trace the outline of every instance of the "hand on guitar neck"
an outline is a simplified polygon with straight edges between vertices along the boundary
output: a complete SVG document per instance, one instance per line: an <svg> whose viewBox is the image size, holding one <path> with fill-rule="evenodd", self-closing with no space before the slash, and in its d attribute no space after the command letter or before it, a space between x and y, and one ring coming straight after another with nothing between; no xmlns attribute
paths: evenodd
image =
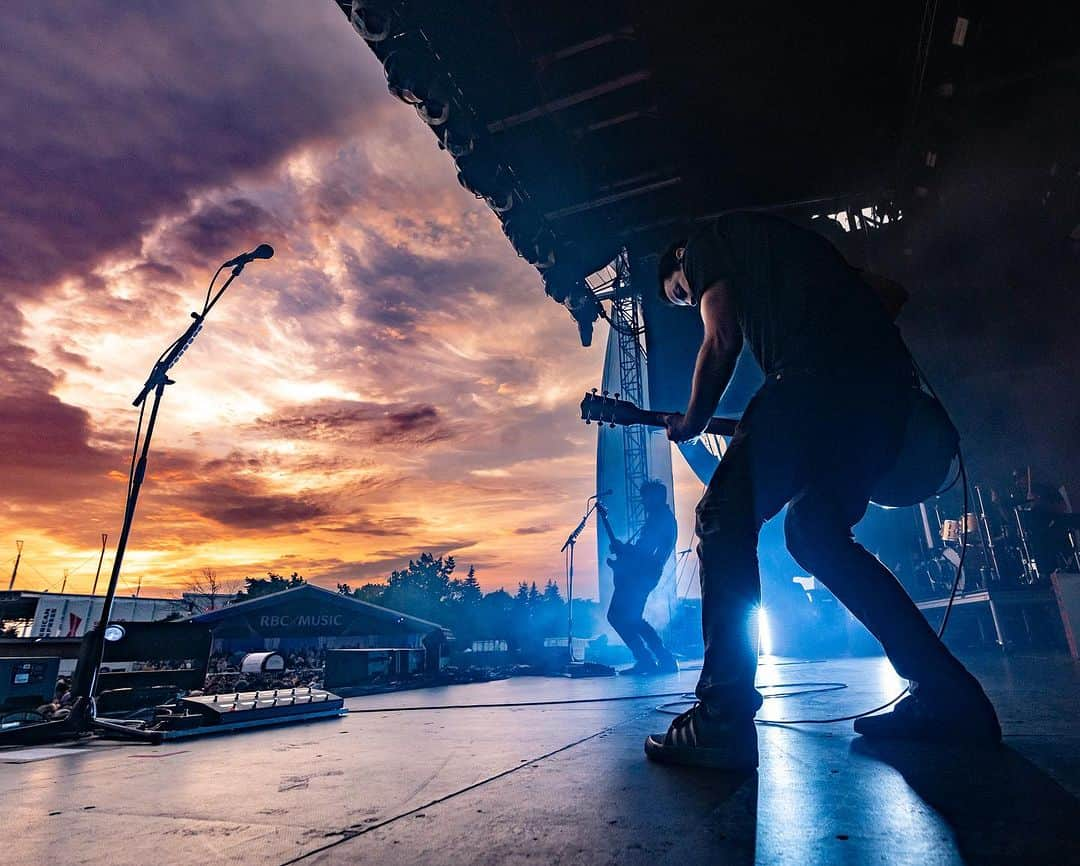
<svg viewBox="0 0 1080 866"><path fill-rule="evenodd" d="M608 535L611 549L614 555L607 558L606 562L612 570L615 586L629 579L637 579L639 572L647 564L630 543L619 541L610 524L606 507L598 501L596 507L601 522Z"/></svg>
<svg viewBox="0 0 1080 866"><path fill-rule="evenodd" d="M620 425L631 425L638 424L654 427L666 427L668 415L660 412L644 410L632 403L607 394L599 395L595 391L585 395L580 407L582 419L589 423L595 421L601 424ZM728 436L733 435L738 422L736 419L713 417L706 426L704 433Z"/></svg>
<svg viewBox="0 0 1080 866"><path fill-rule="evenodd" d="M596 510L600 518L600 520L608 536L609 542L611 547L614 552L619 553L621 549L625 550L629 546L619 540L611 527L606 506L598 500L596 504Z"/></svg>

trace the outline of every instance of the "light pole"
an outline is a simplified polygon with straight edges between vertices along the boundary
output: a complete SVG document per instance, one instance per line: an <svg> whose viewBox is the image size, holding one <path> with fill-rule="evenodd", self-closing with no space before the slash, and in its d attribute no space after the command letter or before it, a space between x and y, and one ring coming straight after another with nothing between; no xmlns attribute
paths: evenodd
<svg viewBox="0 0 1080 866"><path fill-rule="evenodd" d="M9 584L8 590L11 591L13 588L17 573L20 561L24 543L21 539L16 541L17 549L17 554Z"/></svg>
<svg viewBox="0 0 1080 866"><path fill-rule="evenodd" d="M94 581L91 595L92 597L96 595L96 590L101 571L103 560L105 554L106 544L108 537L108 533L101 533L102 543L101 552L97 569Z"/></svg>

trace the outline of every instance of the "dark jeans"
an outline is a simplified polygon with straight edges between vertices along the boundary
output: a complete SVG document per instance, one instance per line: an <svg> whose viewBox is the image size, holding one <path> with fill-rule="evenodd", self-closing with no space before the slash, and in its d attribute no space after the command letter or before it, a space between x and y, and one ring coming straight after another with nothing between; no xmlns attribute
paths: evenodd
<svg viewBox="0 0 1080 866"><path fill-rule="evenodd" d="M643 618L643 612L649 595L659 580L636 577L618 581L614 589L607 616L609 622L633 654L636 661L648 664L653 661L653 655L658 660L668 655L659 635Z"/></svg>
<svg viewBox="0 0 1080 866"><path fill-rule="evenodd" d="M811 373L786 373L771 376L752 400L697 509L705 659L696 695L712 711L725 716L753 716L763 700L754 687L757 659L748 620L761 599L756 546L761 525L791 502L784 526L788 548L798 563L827 586L882 644L899 676L923 682L939 681L963 669L944 646L892 573L853 538L852 527L865 515L874 481L891 463L904 431L907 382L894 378L839 379Z"/></svg>

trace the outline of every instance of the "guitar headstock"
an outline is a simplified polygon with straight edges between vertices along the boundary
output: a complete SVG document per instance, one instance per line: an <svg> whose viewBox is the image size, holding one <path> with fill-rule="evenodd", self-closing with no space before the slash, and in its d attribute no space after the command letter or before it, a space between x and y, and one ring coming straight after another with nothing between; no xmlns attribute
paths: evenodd
<svg viewBox="0 0 1080 866"><path fill-rule="evenodd" d="M587 423L596 422L600 424L609 424L613 427L617 425L628 425L649 423L650 419L647 413L632 403L618 398L618 394L610 395L606 392L599 394L595 389L590 393L586 393L580 405L581 417Z"/></svg>

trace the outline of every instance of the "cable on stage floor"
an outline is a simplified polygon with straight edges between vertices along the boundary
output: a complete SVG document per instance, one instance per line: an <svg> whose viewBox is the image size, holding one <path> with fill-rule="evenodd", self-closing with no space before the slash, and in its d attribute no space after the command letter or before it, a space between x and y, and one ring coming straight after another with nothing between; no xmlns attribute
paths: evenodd
<svg viewBox="0 0 1080 866"><path fill-rule="evenodd" d="M363 714L393 712L409 712L469 709L493 709L523 707L552 706L615 702L663 698L679 698L684 700L668 702L674 704L693 700L692 693L683 691L600 697L533 701L430 705L413 705L401 707L386 707L348 708L348 714ZM779 688L799 688L812 685L813 689L767 695L772 698L789 697L848 688L847 684L838 682L808 682L759 685L760 689ZM768 666L773 667L796 665L821 664L830 661L825 659L779 661ZM700 670L700 666L679 669L683 671Z"/></svg>
<svg viewBox="0 0 1080 866"><path fill-rule="evenodd" d="M683 696L685 692L671 692L589 698L567 699L540 701L504 702L469 704L453 704L425 706L421 705L400 707L367 708L349 709L348 714L360 714L390 712L407 712L433 710L485 709L524 707L553 706L628 701Z"/></svg>
<svg viewBox="0 0 1080 866"><path fill-rule="evenodd" d="M847 689L848 685L842 682L811 682L797 683L782 683L766 685L758 685L757 689L780 688L798 689L794 691L778 693L766 693L761 696L766 700L823 693ZM683 693L679 700L671 701L657 706L656 710L664 714L676 716L685 711L686 707L676 710L675 706L697 703L697 697L692 693ZM763 724L769 720L757 720Z"/></svg>

